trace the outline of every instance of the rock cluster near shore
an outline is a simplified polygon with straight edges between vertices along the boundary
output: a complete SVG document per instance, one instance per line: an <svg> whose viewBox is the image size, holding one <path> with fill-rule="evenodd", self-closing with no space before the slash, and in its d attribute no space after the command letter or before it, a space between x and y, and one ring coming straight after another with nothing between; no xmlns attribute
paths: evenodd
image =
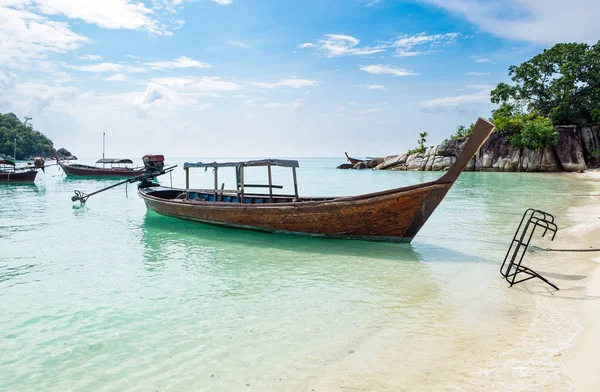
<svg viewBox="0 0 600 392"><path fill-rule="evenodd" d="M57 152L59 156L62 160L77 160L77 157L73 155L72 154L71 152L64 148L59 148L57 151Z"/></svg>
<svg viewBox="0 0 600 392"><path fill-rule="evenodd" d="M471 161L465 170L470 171L531 172L553 172L562 171L575 172L582 171L588 168L600 166L600 128L596 126L585 127L567 126L557 126L556 129L559 134L559 141L557 145L540 151L516 148L512 146L508 137L499 133L493 133ZM466 143L466 138L462 139L447 140L436 146L429 147L424 153L391 155L384 158L374 158L354 164L343 164L337 167L343 169L360 169L371 168L377 170L443 171L449 169L454 163Z"/></svg>

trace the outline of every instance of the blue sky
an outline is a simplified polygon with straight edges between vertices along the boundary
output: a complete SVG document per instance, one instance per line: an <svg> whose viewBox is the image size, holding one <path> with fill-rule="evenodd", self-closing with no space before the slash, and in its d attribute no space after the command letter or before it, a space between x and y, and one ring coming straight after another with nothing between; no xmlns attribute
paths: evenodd
<svg viewBox="0 0 600 392"><path fill-rule="evenodd" d="M522 62L557 42L596 42L600 37L600 28L594 17L600 13L599 1L573 0L567 9L557 0L509 0L502 2L475 0L307 0L303 1L239 0L0 0L0 112L12 111L20 117L30 116L38 129L80 156L95 157L101 153L101 132L107 132L108 155L138 156L148 152L179 156L341 156L345 150L356 156L387 155L415 147L419 132L429 132L428 144L438 144L458 127L490 114L489 92L498 82L507 81L507 67Z"/></svg>

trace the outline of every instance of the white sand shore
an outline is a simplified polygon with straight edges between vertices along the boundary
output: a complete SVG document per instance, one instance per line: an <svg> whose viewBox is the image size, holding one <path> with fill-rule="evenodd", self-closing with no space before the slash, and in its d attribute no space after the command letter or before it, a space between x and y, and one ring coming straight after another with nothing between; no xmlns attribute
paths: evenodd
<svg viewBox="0 0 600 392"><path fill-rule="evenodd" d="M600 381L596 353L600 345L600 268L596 268L600 259L600 252L555 252L539 251L528 255L526 265L533 267L560 287L560 291L556 291L539 280L532 280L509 289L506 285L506 297L513 309L510 313L493 315L496 324L507 323L509 327L496 331L490 336L461 335L461 332L441 331L439 336L412 342L399 342L396 330L383 329L364 341L349 354L340 353L340 359L325 367L319 380L313 380L304 385L318 391L506 391L600 391ZM537 238L534 244L553 249L579 249L600 248L600 171L591 171L583 174L558 174L572 179L574 175L589 183L591 192L574 191L573 202L558 211L549 211L556 214L559 230L555 241ZM448 340L439 340L444 335Z"/></svg>
<svg viewBox="0 0 600 392"><path fill-rule="evenodd" d="M577 338L572 349L574 356L567 368L567 372L573 380L574 391L598 391L600 387L600 373L598 366L597 352L600 347L600 268L596 268L600 262L600 252L577 253L574 261L586 265L591 269L586 278L582 283L585 288L585 293L578 305L577 318L583 326L583 331ZM567 217L571 222L576 222L565 231L565 240L570 242L569 247L583 249L592 248L600 248L600 171L591 171L581 175L584 180L592 182L594 186L594 191L578 205L569 209Z"/></svg>

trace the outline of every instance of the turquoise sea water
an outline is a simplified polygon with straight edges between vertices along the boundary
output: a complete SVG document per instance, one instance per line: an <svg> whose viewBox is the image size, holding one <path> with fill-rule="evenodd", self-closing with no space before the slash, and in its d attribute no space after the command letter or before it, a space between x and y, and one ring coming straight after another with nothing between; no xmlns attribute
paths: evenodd
<svg viewBox="0 0 600 392"><path fill-rule="evenodd" d="M561 211L582 185L565 176L542 174L464 173L412 244L389 244L283 236L217 228L168 218L146 211L133 186L117 188L91 198L84 207L70 201L74 189L91 192L114 181L64 178L55 166L38 175L35 186L0 186L0 390L207 390L342 390L345 383L376 385L375 390L436 390L435 385L479 385L489 355L501 356L505 340L527 330L536 316L534 300L523 290L508 289L497 271L523 210L532 206L552 212ZM351 195L433 180L440 173L335 170L341 159L301 159L298 175L301 195ZM275 173L275 182L284 185L284 192L291 193L291 173L283 169ZM191 179L203 185L212 186L212 173L196 172ZM177 169L172 179L174 186L184 185L183 170ZM250 173L247 182L258 182L266 176ZM222 173L221 178L230 187L233 174ZM541 366L524 358L521 366ZM170 184L168 175L160 182Z"/></svg>

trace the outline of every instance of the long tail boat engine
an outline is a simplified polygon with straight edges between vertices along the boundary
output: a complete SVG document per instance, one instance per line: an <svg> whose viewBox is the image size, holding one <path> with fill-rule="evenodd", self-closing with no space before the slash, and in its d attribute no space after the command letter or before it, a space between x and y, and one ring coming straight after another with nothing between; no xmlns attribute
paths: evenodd
<svg viewBox="0 0 600 392"><path fill-rule="evenodd" d="M142 159L146 172L148 173L161 171L164 167L164 156L162 155L145 155Z"/></svg>
<svg viewBox="0 0 600 392"><path fill-rule="evenodd" d="M45 160L41 157L35 157L33 163L33 164L36 169L41 169L44 173L45 171Z"/></svg>

